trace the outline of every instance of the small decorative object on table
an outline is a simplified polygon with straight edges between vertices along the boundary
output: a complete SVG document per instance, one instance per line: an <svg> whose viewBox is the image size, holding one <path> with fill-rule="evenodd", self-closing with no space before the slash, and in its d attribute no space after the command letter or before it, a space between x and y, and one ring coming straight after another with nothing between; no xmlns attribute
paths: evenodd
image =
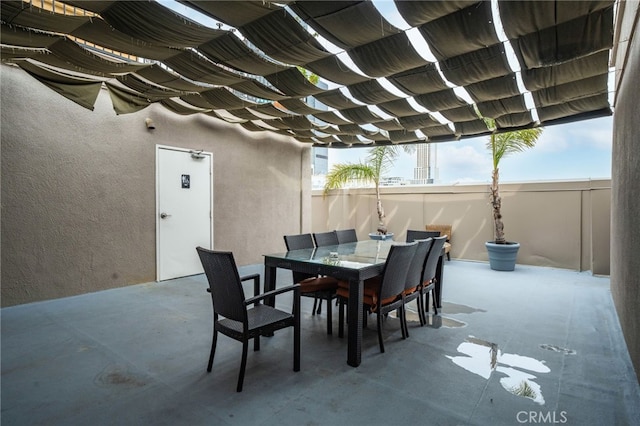
<svg viewBox="0 0 640 426"><path fill-rule="evenodd" d="M388 240L393 239L393 233L382 234L378 233L369 233L369 235L370 239L375 240Z"/></svg>

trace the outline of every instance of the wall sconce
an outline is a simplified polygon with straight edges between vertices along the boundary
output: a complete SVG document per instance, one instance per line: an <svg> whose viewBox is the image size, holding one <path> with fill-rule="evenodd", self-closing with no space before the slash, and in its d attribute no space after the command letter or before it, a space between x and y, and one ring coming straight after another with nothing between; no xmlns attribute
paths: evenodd
<svg viewBox="0 0 640 426"><path fill-rule="evenodd" d="M145 121L146 128L150 130L155 129L155 125L152 119L150 118L146 118Z"/></svg>

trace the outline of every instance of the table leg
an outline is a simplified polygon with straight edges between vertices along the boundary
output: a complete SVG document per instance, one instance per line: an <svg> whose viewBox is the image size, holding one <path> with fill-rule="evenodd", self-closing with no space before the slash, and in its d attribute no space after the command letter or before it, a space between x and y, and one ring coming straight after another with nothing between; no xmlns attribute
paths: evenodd
<svg viewBox="0 0 640 426"><path fill-rule="evenodd" d="M353 367L358 367L361 362L361 352L363 325L363 311L362 307L363 299L363 281L350 281L349 285L348 314L348 355L347 364Z"/></svg>
<svg viewBox="0 0 640 426"><path fill-rule="evenodd" d="M264 279L264 292L270 291L276 289L276 267L265 266ZM276 298L272 297L265 300L265 304L272 307L275 306L275 299Z"/></svg>
<svg viewBox="0 0 640 426"><path fill-rule="evenodd" d="M435 298L434 302L438 308L442 307L441 300L443 280L444 260L445 255L441 255L438 260L436 271L436 277L435 275L436 280L435 287Z"/></svg>

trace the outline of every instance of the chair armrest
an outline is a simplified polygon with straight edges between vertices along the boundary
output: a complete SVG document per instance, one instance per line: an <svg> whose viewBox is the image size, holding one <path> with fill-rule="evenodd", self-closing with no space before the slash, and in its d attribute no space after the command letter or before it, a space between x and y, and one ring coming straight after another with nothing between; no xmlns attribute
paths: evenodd
<svg viewBox="0 0 640 426"><path fill-rule="evenodd" d="M269 297L275 296L282 293L294 290L299 293L300 284L294 284L289 286L283 287L263 293L263 294L249 298L244 301L245 305L250 305L248 304L254 303Z"/></svg>
<svg viewBox="0 0 640 426"><path fill-rule="evenodd" d="M252 279L254 280L254 295L258 295L260 290L260 275L261 274L257 273L256 274L252 274L240 277L241 282L242 281L246 281ZM205 290L209 293L211 293L211 289L209 287Z"/></svg>
<svg viewBox="0 0 640 426"><path fill-rule="evenodd" d="M253 279L254 281L254 296L258 296L260 292L260 274L258 273L254 273L256 274L251 274L239 277L241 281L247 281Z"/></svg>

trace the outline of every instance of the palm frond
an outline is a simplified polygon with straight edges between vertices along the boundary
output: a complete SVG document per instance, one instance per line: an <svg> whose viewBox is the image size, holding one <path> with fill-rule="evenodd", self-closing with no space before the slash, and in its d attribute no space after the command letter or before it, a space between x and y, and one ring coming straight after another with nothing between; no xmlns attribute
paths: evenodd
<svg viewBox="0 0 640 426"><path fill-rule="evenodd" d="M501 159L511 154L524 151L527 149L534 147L543 130L542 128L533 128L531 129L527 129L509 132L492 134L487 144L487 148L492 151L494 169L497 169Z"/></svg>
<svg viewBox="0 0 640 426"><path fill-rule="evenodd" d="M379 178L386 172L390 170L393 164L399 155L398 147L394 145L386 145L384 146L377 146L371 149L366 159L367 163L376 171Z"/></svg>
<svg viewBox="0 0 640 426"><path fill-rule="evenodd" d="M375 169L369 165L360 163L352 164L347 163L345 164L338 164L333 167L330 172L326 176L324 191L325 195L330 189L338 189L344 187L348 182L352 181L371 182L375 183L377 180L377 174Z"/></svg>
<svg viewBox="0 0 640 426"><path fill-rule="evenodd" d="M384 225L383 218L385 217L380 196L379 184L384 173L391 169L394 162L400 154L399 146L393 145L385 145L383 146L375 146L369 150L365 163L349 164L351 163L334 165L326 176L324 191L324 196L332 189L337 189L341 188L351 181L371 182L375 185L378 217L380 221L380 227L386 229ZM402 146L405 152L412 153L415 149L414 147Z"/></svg>

